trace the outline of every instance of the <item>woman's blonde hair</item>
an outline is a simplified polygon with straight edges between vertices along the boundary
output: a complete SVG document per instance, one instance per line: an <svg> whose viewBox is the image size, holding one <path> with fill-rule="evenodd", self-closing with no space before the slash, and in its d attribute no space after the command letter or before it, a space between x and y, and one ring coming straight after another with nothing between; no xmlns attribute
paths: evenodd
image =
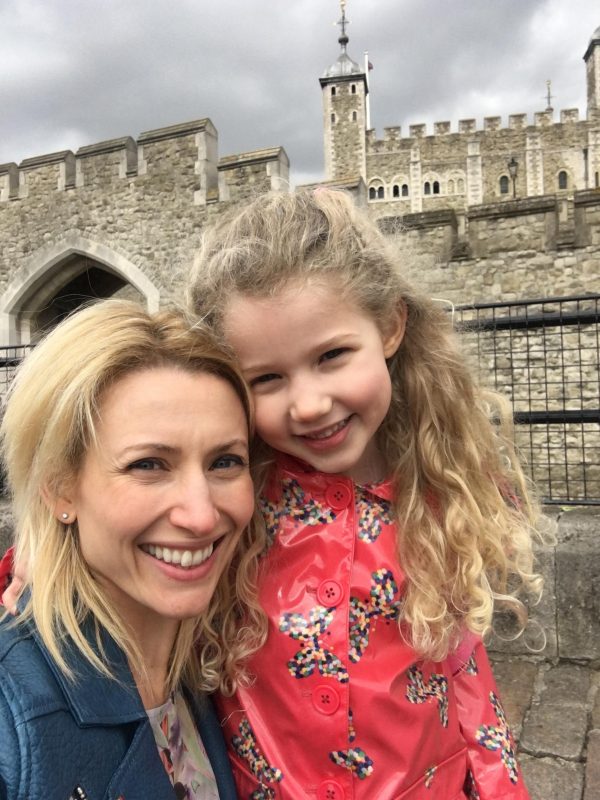
<svg viewBox="0 0 600 800"><path fill-rule="evenodd" d="M55 497L77 475L88 448L93 444L104 391L130 372L166 366L218 376L231 385L240 399L251 431L251 406L245 383L232 360L207 329L173 310L150 314L134 303L110 299L79 311L56 327L23 361L11 386L0 431L4 460L14 505L17 560L28 564L30 597L18 621L33 619L41 637L57 664L68 675L72 674L64 656L64 640L69 639L102 673L111 674L102 657L100 630L104 628L125 653L134 671L144 676L144 666L133 636L82 558L76 523L68 526L59 522L42 497L42 490ZM231 692L244 676L242 661L263 642L265 623L254 593L257 561L264 544L263 524L255 512L218 584L208 608L199 619L181 621L171 656L168 680L170 690L184 680L190 687ZM94 624L99 656L81 631L88 620Z"/></svg>
<svg viewBox="0 0 600 800"><path fill-rule="evenodd" d="M445 656L459 641L465 628L481 634L490 628L495 600L512 606L523 623L526 613L516 594L524 588L538 594L542 579L534 573L531 535L538 513L513 449L511 411L505 399L479 386L464 361L448 313L418 293L401 276L402 257L364 212L357 209L348 195L338 191L319 189L261 196L233 216L220 221L206 234L195 264L188 298L193 310L222 335L223 315L231 296L272 296L291 282L332 285L338 296L352 301L375 321L383 332L400 310L407 313L406 332L397 353L388 361L393 387L392 405L377 435L394 482L399 559L406 576L401 627L419 653L437 659Z"/></svg>

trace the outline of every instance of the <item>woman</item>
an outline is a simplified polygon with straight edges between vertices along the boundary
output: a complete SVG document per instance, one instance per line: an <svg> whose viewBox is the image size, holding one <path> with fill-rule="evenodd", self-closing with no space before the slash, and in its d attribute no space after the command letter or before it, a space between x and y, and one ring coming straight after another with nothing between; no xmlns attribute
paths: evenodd
<svg viewBox="0 0 600 800"><path fill-rule="evenodd" d="M263 621L253 593L256 562L264 543L260 525L252 524L253 489L248 466L249 404L245 386L231 361L209 335L173 312L150 315L129 302L107 301L79 312L58 326L25 360L13 384L0 431L16 522L16 557L30 567L17 618L0 621L0 797L4 799L52 800L110 798L125 800L236 798L219 725L203 692L218 689L229 694L244 678L241 661L262 642ZM247 624L239 631L237 623L243 613Z"/></svg>

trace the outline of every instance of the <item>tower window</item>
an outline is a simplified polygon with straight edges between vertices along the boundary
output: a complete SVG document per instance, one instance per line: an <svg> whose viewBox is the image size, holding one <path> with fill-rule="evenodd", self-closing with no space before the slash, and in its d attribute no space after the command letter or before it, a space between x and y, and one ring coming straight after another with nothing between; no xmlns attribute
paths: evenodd
<svg viewBox="0 0 600 800"><path fill-rule="evenodd" d="M433 194L440 194L440 186L439 181L434 181L433 184Z"/></svg>
<svg viewBox="0 0 600 800"><path fill-rule="evenodd" d="M356 94L356 84L352 83L354 84L351 84L351 94Z"/></svg>
<svg viewBox="0 0 600 800"><path fill-rule="evenodd" d="M568 180L567 171L561 170L558 174L558 190L564 190L568 188Z"/></svg>
<svg viewBox="0 0 600 800"><path fill-rule="evenodd" d="M331 96L336 96L336 88L337 87L333 86L331 88Z"/></svg>
<svg viewBox="0 0 600 800"><path fill-rule="evenodd" d="M377 197L377 193L375 187L370 187L369 190L369 199L371 200L375 200Z"/></svg>
<svg viewBox="0 0 600 800"><path fill-rule="evenodd" d="M336 122L336 117L335 113L331 113L331 124L335 124Z"/></svg>
<svg viewBox="0 0 600 800"><path fill-rule="evenodd" d="M500 177L499 185L500 193L503 194L509 194L509 180L507 176L504 175Z"/></svg>
<svg viewBox="0 0 600 800"><path fill-rule="evenodd" d="M378 199L384 199L384 188L385 187L381 186L379 188L378 186L377 195Z"/></svg>
<svg viewBox="0 0 600 800"><path fill-rule="evenodd" d="M357 113L358 112L354 111L352 113L352 119L353 121L357 121Z"/></svg>
<svg viewBox="0 0 600 800"><path fill-rule="evenodd" d="M457 189L459 193L464 193L464 185L465 187L464 181L463 179L459 179L457 183Z"/></svg>
<svg viewBox="0 0 600 800"><path fill-rule="evenodd" d="M431 193L431 185L429 181L426 181L424 185L424 194L426 195L430 195Z"/></svg>
<svg viewBox="0 0 600 800"><path fill-rule="evenodd" d="M409 194L409 188L407 184L406 183L402 185L401 192L403 197L407 197Z"/></svg>
<svg viewBox="0 0 600 800"><path fill-rule="evenodd" d="M395 199L396 198L400 197L400 189L399 185L395 184L394 183L392 190L392 195Z"/></svg>

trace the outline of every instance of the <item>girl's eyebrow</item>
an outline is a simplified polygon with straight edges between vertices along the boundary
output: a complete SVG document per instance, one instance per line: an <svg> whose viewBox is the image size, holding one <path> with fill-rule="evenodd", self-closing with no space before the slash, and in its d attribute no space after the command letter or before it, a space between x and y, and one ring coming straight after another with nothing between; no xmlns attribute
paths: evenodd
<svg viewBox="0 0 600 800"><path fill-rule="evenodd" d="M336 333L324 340L320 341L309 349L307 353L312 356L319 354L333 348L355 340L357 337L354 332L345 332ZM270 372L277 372L278 369L276 360L253 363L247 365L243 365L243 372L252 374Z"/></svg>

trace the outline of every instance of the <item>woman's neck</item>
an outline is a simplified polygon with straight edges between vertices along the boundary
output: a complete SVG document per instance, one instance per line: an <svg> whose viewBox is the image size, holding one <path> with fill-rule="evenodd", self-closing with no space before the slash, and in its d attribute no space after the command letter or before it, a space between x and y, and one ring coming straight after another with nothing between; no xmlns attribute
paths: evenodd
<svg viewBox="0 0 600 800"><path fill-rule="evenodd" d="M169 664L179 623L171 620L167 620L168 625L146 625L140 621L131 629L136 640L142 661L139 671L130 665L136 685L145 709L154 708L166 702L169 692L168 679Z"/></svg>
<svg viewBox="0 0 600 800"><path fill-rule="evenodd" d="M155 708L165 703L168 698L169 693L167 683L167 668L162 666L153 667L150 665L144 665L143 671L139 672L132 667L132 673L145 710Z"/></svg>

